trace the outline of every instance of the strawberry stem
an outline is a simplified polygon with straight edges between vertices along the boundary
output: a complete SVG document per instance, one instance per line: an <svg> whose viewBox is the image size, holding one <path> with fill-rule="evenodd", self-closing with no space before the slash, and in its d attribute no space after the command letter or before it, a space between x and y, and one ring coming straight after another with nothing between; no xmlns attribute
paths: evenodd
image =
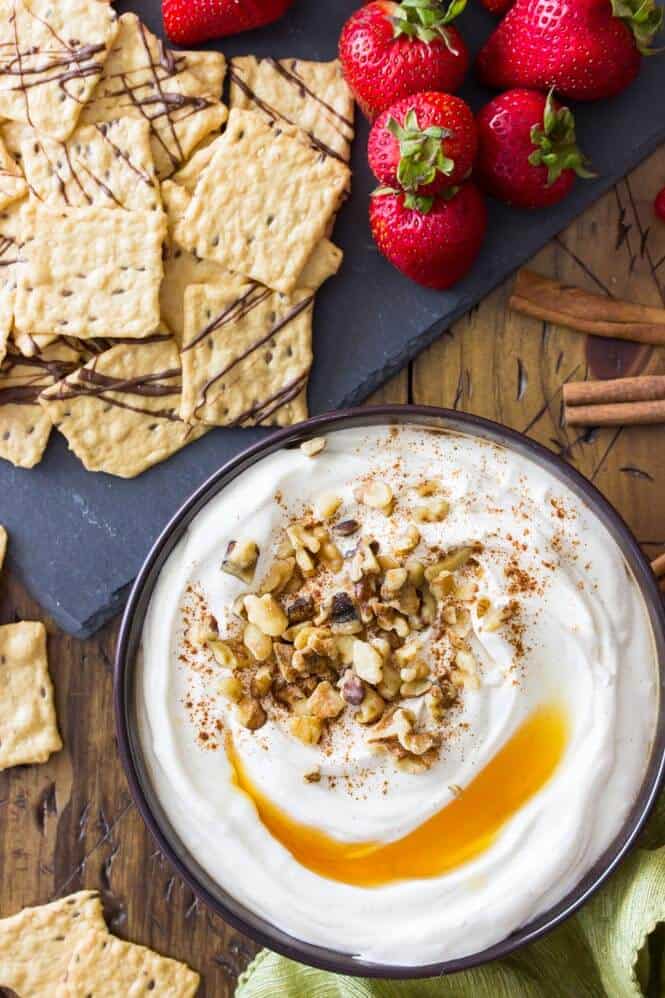
<svg viewBox="0 0 665 998"><path fill-rule="evenodd" d="M429 43L435 40L443 40L450 52L456 55L457 51L453 46L452 38L446 28L466 7L467 0L451 0L446 8L441 0L402 0L396 12L391 18L394 30L394 38L403 35Z"/></svg>
<svg viewBox="0 0 665 998"><path fill-rule="evenodd" d="M534 125L531 130L531 140L535 148L529 157L529 163L535 166L544 165L548 170L547 186L553 185L564 171L571 169L580 177L589 179L597 176L588 167L588 160L576 144L575 119L569 108L565 107L555 108L552 89L550 90L545 106L542 125Z"/></svg>
<svg viewBox="0 0 665 998"><path fill-rule="evenodd" d="M658 6L654 0L611 0L612 11L614 16L624 21L633 32L638 50L644 55L652 55L658 51L651 47L654 36L660 31L663 25L664 13L663 8Z"/></svg>
<svg viewBox="0 0 665 998"><path fill-rule="evenodd" d="M408 191L413 191L434 181L439 172L449 177L454 168L454 161L445 155L442 143L444 139L452 137L453 132L441 126L431 126L425 129L419 127L415 108L410 108L404 119L404 124L400 125L395 118L389 117L385 127L398 141L400 149L400 157L397 173L398 180L402 188Z"/></svg>

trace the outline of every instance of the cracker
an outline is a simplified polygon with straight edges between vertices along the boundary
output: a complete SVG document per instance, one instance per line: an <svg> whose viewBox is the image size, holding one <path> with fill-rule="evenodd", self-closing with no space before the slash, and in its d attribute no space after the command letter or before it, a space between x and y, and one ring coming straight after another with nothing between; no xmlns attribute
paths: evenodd
<svg viewBox="0 0 665 998"><path fill-rule="evenodd" d="M0 363L4 357L7 343L7 339L13 325L16 289L17 269L21 229L21 213L24 202L18 201L11 204L0 212Z"/></svg>
<svg viewBox="0 0 665 998"><path fill-rule="evenodd" d="M26 908L13 916L0 920L0 986L10 989L23 998L44 998L55 994L56 987L64 978L71 956L77 945L93 931L104 933L106 929L100 897L95 891L81 891L67 897L36 907Z"/></svg>
<svg viewBox="0 0 665 998"><path fill-rule="evenodd" d="M41 461L53 424L37 401L41 392L79 367L79 358L77 352L68 346L57 343L45 348L37 357L25 358L10 346L4 361L0 366L0 457L19 467L31 468Z"/></svg>
<svg viewBox="0 0 665 998"><path fill-rule="evenodd" d="M176 61L179 71L186 70L191 72L205 85L206 93L220 99L227 68L225 56L221 52L204 50L184 51L174 50L172 53Z"/></svg>
<svg viewBox="0 0 665 998"><path fill-rule="evenodd" d="M117 339L112 340L103 338L88 339L84 340L74 337L55 335L34 335L27 333L18 334L15 330L12 335L11 340L20 353L27 357L39 356L47 347L56 344L62 347L70 347L81 359L82 364L92 357L109 349L118 343Z"/></svg>
<svg viewBox="0 0 665 998"><path fill-rule="evenodd" d="M36 134L33 129L26 123L17 121L4 121L0 123L0 136L10 156L18 163L20 163L21 157L21 147L23 142Z"/></svg>
<svg viewBox="0 0 665 998"><path fill-rule="evenodd" d="M227 107L210 92L208 86L212 71L208 60L195 58L194 62L203 78L186 68L188 53L177 53L170 50L144 26L134 13L124 13L119 20L119 31L104 68L104 72L92 98L82 112L81 122L96 123L126 116L147 120L151 130L151 141L156 172L161 179L174 173L187 158L190 152L210 133L219 129L227 117Z"/></svg>
<svg viewBox="0 0 665 998"><path fill-rule="evenodd" d="M66 143L35 134L22 144L22 162L25 175L34 196L52 206L64 208L96 205L134 210L158 210L162 204L153 164L149 122L127 118L123 118L112 122L78 126Z"/></svg>
<svg viewBox="0 0 665 998"><path fill-rule="evenodd" d="M227 128L216 144L216 151L200 178L178 232L178 237L185 247L201 257L214 260L230 271L244 275L273 289L287 294L295 288L306 261L326 230L342 199L350 178L349 168L335 160L316 152L307 144L270 125L255 111L232 110Z"/></svg>
<svg viewBox="0 0 665 998"><path fill-rule="evenodd" d="M90 98L101 75L105 60L118 31L118 19L110 4L98 0L5 0L0 0L0 117L20 121L47 135L64 141L75 127L83 106Z"/></svg>
<svg viewBox="0 0 665 998"><path fill-rule="evenodd" d="M343 76L340 61L316 62L293 59L256 58L250 55L232 59L230 71L231 87L230 106L258 111L270 122L280 122L296 126L304 130L317 149L344 162L349 162L354 132L354 103L352 94Z"/></svg>
<svg viewBox="0 0 665 998"><path fill-rule="evenodd" d="M20 168L9 153L4 143L0 137L0 211L9 204L26 196L28 192L28 188Z"/></svg>
<svg viewBox="0 0 665 998"><path fill-rule="evenodd" d="M2 568L6 552L7 544L7 533L5 528L0 524L0 571Z"/></svg>
<svg viewBox="0 0 665 998"><path fill-rule="evenodd" d="M23 209L22 228L24 240L19 261L14 321L18 331L39 334L59 333L86 338L108 335L135 338L145 336L157 328L159 320L159 287L162 277L162 244L166 234L166 223L162 211L123 211L99 207L75 208L59 211L32 201Z"/></svg>
<svg viewBox="0 0 665 998"><path fill-rule="evenodd" d="M91 929L78 943L73 953L64 979L55 993L55 998L136 998L155 994L159 998L193 998L199 986L200 976L186 965L175 960L163 957L148 948L124 941L107 933Z"/></svg>
<svg viewBox="0 0 665 998"><path fill-rule="evenodd" d="M312 360L311 346L313 291L300 289L291 296L283 296L257 284L229 275L225 281L212 285L191 285L185 293L185 336L182 351L183 385L181 414L184 419L219 425L286 425L306 417L305 389Z"/></svg>
<svg viewBox="0 0 665 998"><path fill-rule="evenodd" d="M41 622L23 622L0 626L0 770L17 765L45 762L51 754L63 748L57 727L52 685L48 670L45 627Z"/></svg>
<svg viewBox="0 0 665 998"><path fill-rule="evenodd" d="M172 336L165 334L127 344L120 344L105 352L42 394L40 404L58 429L66 438L70 448L89 471L99 471L125 478L134 477L153 465L164 460L205 432L207 428L188 425L179 418L181 395L181 369L179 351Z"/></svg>

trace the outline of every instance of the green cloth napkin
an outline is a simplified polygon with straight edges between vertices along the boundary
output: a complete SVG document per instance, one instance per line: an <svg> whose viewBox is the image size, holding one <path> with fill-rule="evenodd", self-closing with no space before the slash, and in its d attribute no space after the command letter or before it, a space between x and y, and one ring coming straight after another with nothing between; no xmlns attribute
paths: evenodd
<svg viewBox="0 0 665 998"><path fill-rule="evenodd" d="M609 998L665 998L665 965L663 940L655 930L659 922L665 922L665 799L663 795L638 845L620 866L605 887L575 916L534 944L505 959L465 972L440 978L417 981L381 981L347 977L308 968L264 949L240 978L235 998Z"/></svg>

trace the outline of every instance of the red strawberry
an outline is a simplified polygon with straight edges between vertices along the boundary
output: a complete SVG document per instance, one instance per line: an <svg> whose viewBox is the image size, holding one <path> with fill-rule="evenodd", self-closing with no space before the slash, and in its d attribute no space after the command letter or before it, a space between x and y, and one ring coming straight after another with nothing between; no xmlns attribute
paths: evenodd
<svg viewBox="0 0 665 998"><path fill-rule="evenodd" d="M538 208L557 203L571 191L577 176L586 177L594 176L586 167L586 160L576 144L574 116L569 109L558 104L551 95L547 96L537 91L515 89L500 95L488 103L477 116L479 147L475 171L478 181L486 192L505 202L525 208Z"/></svg>
<svg viewBox="0 0 665 998"><path fill-rule="evenodd" d="M512 5L515 0L480 0L484 8L491 13L498 16L503 16Z"/></svg>
<svg viewBox="0 0 665 998"><path fill-rule="evenodd" d="M390 187L400 187L412 195L431 196L446 188L460 183L470 174L477 147L476 125L471 110L461 98L443 93L429 92L403 98L380 115L372 126L368 146L369 165L379 182ZM412 207L414 203L407 198L407 204Z"/></svg>
<svg viewBox="0 0 665 998"><path fill-rule="evenodd" d="M654 202L654 212L661 220L665 222L665 186L657 195Z"/></svg>
<svg viewBox="0 0 665 998"><path fill-rule="evenodd" d="M407 206L405 193L378 190L370 201L370 223L373 236L380 251L401 272L419 284L438 289L448 288L462 278L471 267L481 247L486 230L487 216L484 198L473 182L466 182L458 189L449 189L434 199L431 208L425 212Z"/></svg>
<svg viewBox="0 0 665 998"><path fill-rule="evenodd" d="M642 57L662 23L663 13L653 0L517 0L482 49L478 58L478 68L481 79L488 85L500 89L523 87L547 90L552 87L563 96L577 100L593 100L615 95L629 85L638 74Z"/></svg>
<svg viewBox="0 0 665 998"><path fill-rule="evenodd" d="M437 91L454 92L459 88L469 67L469 52L461 36L451 22L466 7L466 0L451 0L446 10L442 0L403 0L399 3L388 0L375 0L357 10L346 23L341 34L339 52L345 76L362 110L370 120L401 98L422 91Z"/></svg>
<svg viewBox="0 0 665 998"><path fill-rule="evenodd" d="M260 27L276 21L292 6L294 0L162 0L162 9L165 31L172 42L183 45L197 44L212 38L230 35Z"/></svg>

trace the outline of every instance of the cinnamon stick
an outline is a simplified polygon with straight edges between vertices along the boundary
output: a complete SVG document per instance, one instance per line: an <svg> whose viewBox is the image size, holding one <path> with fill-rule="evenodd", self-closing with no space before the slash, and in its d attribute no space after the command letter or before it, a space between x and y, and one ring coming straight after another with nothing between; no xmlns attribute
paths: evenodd
<svg viewBox="0 0 665 998"><path fill-rule="evenodd" d="M563 397L565 405L569 406L599 403L612 403L665 400L665 375L645 375L643 376L593 381L570 382L563 385Z"/></svg>
<svg viewBox="0 0 665 998"><path fill-rule="evenodd" d="M509 301L509 307L519 312L541 320L553 322L588 334L609 338L624 339L646 344L665 345L665 309L640 305L590 293L579 288L544 277L528 269L523 269L518 273L513 293Z"/></svg>
<svg viewBox="0 0 665 998"><path fill-rule="evenodd" d="M565 420L568 425L587 426L626 426L665 423L665 400L657 400L599 404L565 406L564 411Z"/></svg>

